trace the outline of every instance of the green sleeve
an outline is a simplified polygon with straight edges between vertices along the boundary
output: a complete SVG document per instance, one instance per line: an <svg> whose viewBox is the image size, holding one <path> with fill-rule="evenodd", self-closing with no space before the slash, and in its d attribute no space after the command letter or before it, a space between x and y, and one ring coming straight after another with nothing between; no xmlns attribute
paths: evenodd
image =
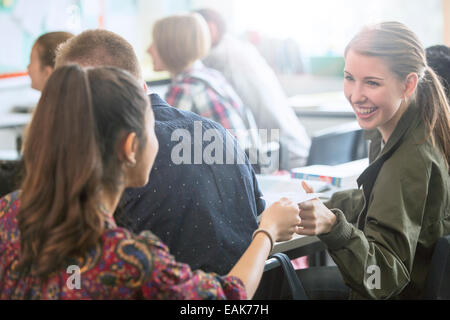
<svg viewBox="0 0 450 320"><path fill-rule="evenodd" d="M353 189L351 190L347 190L334 193L330 199L323 203L330 209L340 209L345 215L346 220L351 223L355 224L357 220L358 215L362 210L364 206L364 198L362 190Z"/></svg>
<svg viewBox="0 0 450 320"><path fill-rule="evenodd" d="M372 193L364 231L359 230L347 220L346 216L339 210L331 210L337 215L337 221L330 232L318 237L327 244L331 256L340 270L345 282L352 290L351 297L356 298L388 299L394 297L400 293L410 281L410 276L422 222L429 182L426 168L423 164L417 163L415 165L399 168L386 161L379 174Z"/></svg>

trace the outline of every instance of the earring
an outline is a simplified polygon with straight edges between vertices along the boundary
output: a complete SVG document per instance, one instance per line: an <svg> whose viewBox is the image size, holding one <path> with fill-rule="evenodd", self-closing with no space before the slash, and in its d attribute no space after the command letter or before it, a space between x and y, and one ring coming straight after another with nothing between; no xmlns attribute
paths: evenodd
<svg viewBox="0 0 450 320"><path fill-rule="evenodd" d="M136 160L135 159L131 159L125 162L126 166L130 168L135 167L136 163Z"/></svg>

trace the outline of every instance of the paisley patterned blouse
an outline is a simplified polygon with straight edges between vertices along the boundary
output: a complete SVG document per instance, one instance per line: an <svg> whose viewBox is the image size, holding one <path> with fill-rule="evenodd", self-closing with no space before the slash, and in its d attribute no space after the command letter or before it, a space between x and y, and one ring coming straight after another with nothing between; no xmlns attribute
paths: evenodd
<svg viewBox="0 0 450 320"><path fill-rule="evenodd" d="M72 259L67 269L54 272L44 281L32 276L19 277L16 268L20 252L20 238L16 217L19 207L18 192L6 196L0 200L0 299L246 299L246 294L242 281L236 277L226 276L222 277L212 273L205 273L199 270L193 272L188 265L177 263L169 253L168 248L154 235L149 230L137 235L118 227L110 217L106 229L97 245L82 257Z"/></svg>

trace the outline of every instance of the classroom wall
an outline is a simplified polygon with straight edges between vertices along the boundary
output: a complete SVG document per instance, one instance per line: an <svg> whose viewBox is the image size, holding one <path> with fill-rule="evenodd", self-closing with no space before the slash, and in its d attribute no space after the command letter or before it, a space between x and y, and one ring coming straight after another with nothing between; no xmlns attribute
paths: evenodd
<svg viewBox="0 0 450 320"><path fill-rule="evenodd" d="M104 22L107 28L122 35L133 43L143 68L144 78L151 79L168 78L167 73L153 73L151 59L146 51L151 41L151 31L153 23L157 19L175 12L188 11L206 6L214 8L222 12L229 20L230 30L237 33L241 32L242 24L234 24L236 17L232 14L243 5L237 1L207 0L105 0L106 9L110 14ZM436 0L424 2L420 0L397 0L407 4L401 14L406 16L414 14L414 21L421 21L421 15L425 22L429 20L429 12L436 12L436 6L441 4L442 12L442 18L436 19L431 23L419 23L429 31L432 44L438 43L442 41L450 46L450 0ZM24 105L36 103L40 94L30 88L30 80L25 76L20 84L9 85L5 80L0 80L0 115L10 110L15 105ZM14 148L14 137L16 132L12 130L0 130L0 148ZM307 85L296 85L296 81L288 79L285 87L289 95L304 93L313 89ZM99 8L94 7L101 2L94 0L79 0L84 4L93 7L95 13ZM0 13L0 22L4 22L6 16L12 12L4 8ZM26 45L30 47L33 39L37 37L39 32L34 35L27 35ZM56 27L57 21L46 21L46 28ZM419 14L414 7L420 2L425 9ZM0 50L0 57L10 50L12 46L7 46ZM24 56L24 60L28 60L29 51L22 49L20 55ZM88 18L90 25L96 25L95 14ZM318 124L312 123L308 128L309 132L314 132ZM41 0L41 5L48 4L55 0ZM159 93L163 92L165 88L153 88ZM269 0L261 0L260 5L269 3ZM268 27L274 22L267 18ZM261 14L255 5L255 13ZM61 3L67 0L57 0L57 3ZM10 57L18 54L9 53ZM24 0L35 3L35 0ZM123 6L124 10L119 10L120 6ZM324 86L323 91L329 90ZM343 0L344 3L352 0ZM376 3L371 5L376 7Z"/></svg>

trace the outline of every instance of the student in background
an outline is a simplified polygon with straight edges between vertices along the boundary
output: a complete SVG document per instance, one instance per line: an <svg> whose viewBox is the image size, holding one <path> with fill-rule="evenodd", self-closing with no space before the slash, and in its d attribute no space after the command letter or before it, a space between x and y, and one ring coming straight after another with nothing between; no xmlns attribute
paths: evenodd
<svg viewBox="0 0 450 320"><path fill-rule="evenodd" d="M206 55L210 47L210 38L208 28L203 18L197 14L181 14L167 17L156 21L153 27L153 41L147 52L152 56L154 71L170 71L172 82L165 97L169 104L178 108L194 112L202 116L216 121L235 135L242 148L254 147L259 148L260 144L257 129L252 112L245 106L232 88L219 72L205 67L200 60Z"/></svg>
<svg viewBox="0 0 450 320"><path fill-rule="evenodd" d="M225 20L219 13L211 9L201 9L196 11L207 21L210 32L212 47L209 53L202 61L206 66L220 71L236 91L246 107L250 108L255 116L256 125L261 129L280 129L280 142L283 148L287 149L288 159L287 164L283 164L282 169L287 169L304 166L309 153L310 141L305 129L288 103L287 98L275 73L255 47L250 44L235 37L228 33Z"/></svg>
<svg viewBox="0 0 450 320"><path fill-rule="evenodd" d="M39 91L42 91L48 78L54 70L56 50L59 45L74 36L74 35L68 32L51 32L40 36L34 43L30 56L30 62L28 66L28 73L31 79L31 87Z"/></svg>
<svg viewBox="0 0 450 320"><path fill-rule="evenodd" d="M122 201L123 210L118 210L115 217L118 224L137 233L150 229L166 244L177 260L189 264L192 268L220 274L227 274L251 242L252 234L257 227L257 218L263 211L265 207L255 174L245 154L232 137L220 124L192 113L172 107L156 94L150 94L149 97L155 117L155 130L160 146L149 182L142 188L127 189L124 193ZM69 40L58 50L56 61L57 67L72 63L76 63L86 67L106 65L121 68L131 73L147 88L142 76L137 57L130 43L120 36L110 31L97 29L86 31ZM230 164L206 163L202 157L200 163L195 163L193 156L185 163L175 164L172 153L180 141L171 138L177 131L183 130L195 144L201 146L201 154L211 142L203 139L203 133L214 131L224 140L228 138L231 143L227 146L221 143L224 158L244 159L241 165L234 161ZM200 125L200 134L196 130L196 125Z"/></svg>
<svg viewBox="0 0 450 320"><path fill-rule="evenodd" d="M300 277L313 297L315 290L327 289L345 292L345 287L350 288L349 298L404 299L420 299L423 292L435 243L440 237L450 233L450 178L449 174L450 154L450 128L449 107L444 90L436 74L427 63L424 49L416 35L400 22L386 22L364 28L351 41L345 50L344 91L353 108L360 126L366 131L371 142L369 155L370 165L357 180L362 189L337 192L324 206L318 199L300 204L301 228L300 234L318 236L328 247L329 252L337 266L298 272ZM341 285L330 288L321 280L332 272L339 275L338 268L343 278ZM310 188L303 182L305 190L312 193Z"/></svg>
<svg viewBox="0 0 450 320"><path fill-rule="evenodd" d="M435 45L427 48L426 51L427 63L435 72L439 76L444 87L450 102L450 47L443 45Z"/></svg>
<svg viewBox="0 0 450 320"><path fill-rule="evenodd" d="M57 46L74 36L73 34L66 32L51 32L40 36L34 43L30 56L30 62L27 68L31 81L31 87L39 91L43 89L47 80L53 71L55 63L55 54ZM0 197L5 195L17 189L18 186L23 175L23 164L21 160L16 161L12 161L0 168ZM21 153L22 147L23 135L26 135L26 131L19 133L16 138L16 147L19 154ZM25 111L29 112L33 109L27 109Z"/></svg>
<svg viewBox="0 0 450 320"><path fill-rule="evenodd" d="M25 144L24 159L27 173L20 191L0 199L0 294L0 299L224 299L243 299L252 297L259 283L273 240L285 240L290 238L300 222L297 205L283 198L263 212L260 224L260 231L256 232L248 249L226 277L189 269L187 265L176 262L164 244L149 231L137 235L116 226L113 215L125 187L138 187L146 184L158 150L158 143L154 130L154 115L148 99L140 83L127 72L111 67L83 69L76 65L58 68L50 77L44 89L29 129L30 134Z"/></svg>

